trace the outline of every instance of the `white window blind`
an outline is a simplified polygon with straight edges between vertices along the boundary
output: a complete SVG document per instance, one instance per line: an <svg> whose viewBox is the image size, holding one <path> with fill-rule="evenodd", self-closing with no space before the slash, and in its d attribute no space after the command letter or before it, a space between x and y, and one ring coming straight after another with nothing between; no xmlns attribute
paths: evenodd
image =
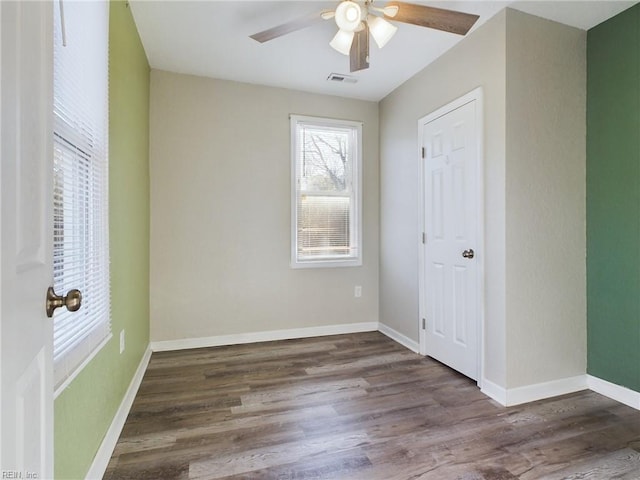
<svg viewBox="0 0 640 480"><path fill-rule="evenodd" d="M110 308L108 218L108 1L69 1L55 2L54 31L54 150L53 154L54 186L53 210L54 214L54 290L60 295L65 295L71 289L79 289L83 296L81 309L72 313L63 308L57 309L54 318L54 361L55 381L57 389L68 382L80 368L110 337Z"/></svg>
<svg viewBox="0 0 640 480"><path fill-rule="evenodd" d="M361 207L360 184L362 123L300 116L291 116L292 155L292 267L361 266Z"/></svg>

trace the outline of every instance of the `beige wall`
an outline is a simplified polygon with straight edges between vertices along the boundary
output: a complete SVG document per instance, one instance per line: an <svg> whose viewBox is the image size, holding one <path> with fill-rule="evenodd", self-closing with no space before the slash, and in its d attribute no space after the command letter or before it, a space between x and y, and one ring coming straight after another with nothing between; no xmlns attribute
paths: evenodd
<svg viewBox="0 0 640 480"><path fill-rule="evenodd" d="M507 361L508 367L507 386L511 388L584 374L586 370L586 47L586 32L512 10L507 10L506 145L506 211Z"/></svg>
<svg viewBox="0 0 640 480"><path fill-rule="evenodd" d="M378 105L374 103L177 74L153 70L151 77L151 340L156 341L378 321L378 174ZM327 269L290 269L290 168L289 117L291 113L363 121L363 266ZM354 285L362 285L362 298L354 298Z"/></svg>
<svg viewBox="0 0 640 480"><path fill-rule="evenodd" d="M586 370L585 225L585 32L509 9L500 13L382 101L380 113L381 192L380 321L418 342L419 338L418 307L419 163L417 155L418 119L480 85L484 89L485 315L485 378L505 390L584 374Z"/></svg>
<svg viewBox="0 0 640 480"><path fill-rule="evenodd" d="M486 327L486 377L500 385L504 385L506 373L505 365L505 266L504 262L505 242L505 201L504 197L505 151L505 12L503 11L384 99L380 105L381 196L380 321L417 342L419 338L418 307L418 239L419 234L418 201L419 194L418 119L479 86L484 90L485 219Z"/></svg>

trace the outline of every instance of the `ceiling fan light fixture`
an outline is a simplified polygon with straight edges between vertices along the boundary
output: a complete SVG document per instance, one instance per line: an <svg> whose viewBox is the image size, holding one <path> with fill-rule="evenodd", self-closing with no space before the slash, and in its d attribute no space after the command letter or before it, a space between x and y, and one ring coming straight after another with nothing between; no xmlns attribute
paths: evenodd
<svg viewBox="0 0 640 480"><path fill-rule="evenodd" d="M360 5L350 0L345 0L339 4L335 11L335 20L340 30L351 32L355 31L360 24L362 19L362 9Z"/></svg>
<svg viewBox="0 0 640 480"><path fill-rule="evenodd" d="M349 56L351 47L354 37L354 32L340 29L331 41L330 46L340 53L344 55Z"/></svg>
<svg viewBox="0 0 640 480"><path fill-rule="evenodd" d="M394 35L399 28L382 18L374 15L369 15L367 19L370 33L379 48L383 48Z"/></svg>

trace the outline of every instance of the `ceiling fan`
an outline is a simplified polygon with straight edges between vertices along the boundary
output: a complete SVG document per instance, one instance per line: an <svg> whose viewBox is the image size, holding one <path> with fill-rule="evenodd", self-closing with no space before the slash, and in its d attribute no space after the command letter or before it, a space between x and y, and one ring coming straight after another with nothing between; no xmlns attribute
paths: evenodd
<svg viewBox="0 0 640 480"><path fill-rule="evenodd" d="M350 71L353 72L369 68L369 34L373 38L379 48L383 47L397 31L397 27L387 20L417 25L461 35L465 35L479 18L477 15L397 1L393 1L381 8L373 6L373 0L341 0L335 10L326 10L302 17L254 34L249 37L261 43L265 42L329 19L333 18L339 29L329 45L339 52L350 57Z"/></svg>

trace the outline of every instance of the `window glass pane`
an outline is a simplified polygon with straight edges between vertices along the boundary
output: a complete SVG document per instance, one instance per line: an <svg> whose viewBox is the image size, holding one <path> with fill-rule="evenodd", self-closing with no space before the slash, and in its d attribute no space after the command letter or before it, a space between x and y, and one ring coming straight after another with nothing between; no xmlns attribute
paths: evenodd
<svg viewBox="0 0 640 480"><path fill-rule="evenodd" d="M302 154L301 190L318 191L327 191L344 192L348 187L348 173L350 169L349 146L350 131L324 128L303 127Z"/></svg>
<svg viewBox="0 0 640 480"><path fill-rule="evenodd" d="M317 196L301 195L298 210L298 254L300 258L307 257L346 256L351 256L350 237L350 196Z"/></svg>

